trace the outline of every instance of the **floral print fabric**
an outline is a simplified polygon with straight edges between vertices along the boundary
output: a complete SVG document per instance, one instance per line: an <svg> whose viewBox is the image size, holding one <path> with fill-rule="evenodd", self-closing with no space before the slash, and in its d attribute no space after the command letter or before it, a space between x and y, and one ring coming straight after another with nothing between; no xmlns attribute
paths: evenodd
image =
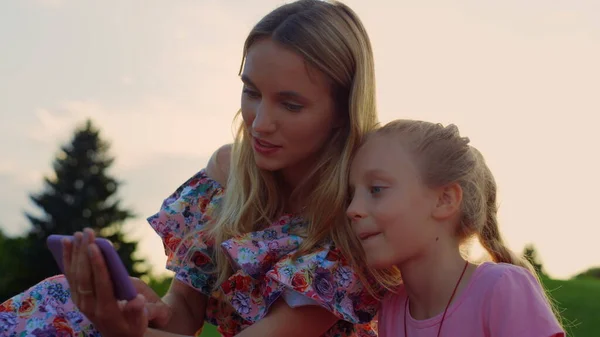
<svg viewBox="0 0 600 337"><path fill-rule="evenodd" d="M66 278L61 275L44 280L26 291L13 297L0 305L0 337L52 337L57 336L61 337L74 336L80 337L87 336L100 336L91 323L75 306L70 298L70 291Z"/></svg>
<svg viewBox="0 0 600 337"><path fill-rule="evenodd" d="M286 292L292 291L307 297L339 317L340 321L324 335L329 337L356 336L376 336L374 321L379 302L369 295L350 266L335 248L328 244L309 254L294 259L294 255L303 240L296 232L307 224L303 219L289 215L284 215L265 229L235 237L223 243L219 249L225 249L235 272L217 291L212 291L215 279L206 273L215 269L212 258L215 246L200 230L211 220L211 213L218 207L225 190L202 170L176 190L172 195L165 200L160 211L148 219L151 225L163 240L167 257L167 268L174 271L177 279L210 296L207 320L216 325L224 336L232 336L266 315L271 304ZM227 312L223 312L223 300L226 304Z"/></svg>
<svg viewBox="0 0 600 337"><path fill-rule="evenodd" d="M314 303L327 309L340 319L324 336L328 337L377 336L375 316L380 303L369 295L348 263L331 244L326 244L311 253L293 258L303 239L295 233L307 223L300 218L286 214L263 230L249 233L233 238L223 243L219 249L224 249L234 269L234 273L218 290L213 290L215 282L213 258L215 242L209 241L201 230L211 219L211 215L220 203L225 190L202 170L188 180L164 201L159 212L148 218L148 222L162 239L167 257L167 268L175 273L174 277L210 297L205 320L215 325L223 336L233 336L265 316L273 303L285 294L304 296ZM91 324L71 303L68 285L64 277L60 276L42 282L26 292L16 296L0 306L0 337L28 336L99 336Z"/></svg>

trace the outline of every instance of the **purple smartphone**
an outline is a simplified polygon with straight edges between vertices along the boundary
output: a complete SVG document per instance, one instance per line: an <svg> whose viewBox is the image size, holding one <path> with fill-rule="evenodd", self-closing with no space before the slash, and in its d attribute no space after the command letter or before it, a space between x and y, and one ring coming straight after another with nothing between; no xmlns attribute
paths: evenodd
<svg viewBox="0 0 600 337"><path fill-rule="evenodd" d="M117 300L131 300L135 298L137 294L137 292L132 282L124 265L118 255L112 244L109 240L102 238L96 238L95 242L99 249L102 253L113 284L114 294ZM47 245L51 252L61 271L64 273L63 258L63 247L61 241L64 237L72 241L74 236L64 235L50 235L47 239Z"/></svg>

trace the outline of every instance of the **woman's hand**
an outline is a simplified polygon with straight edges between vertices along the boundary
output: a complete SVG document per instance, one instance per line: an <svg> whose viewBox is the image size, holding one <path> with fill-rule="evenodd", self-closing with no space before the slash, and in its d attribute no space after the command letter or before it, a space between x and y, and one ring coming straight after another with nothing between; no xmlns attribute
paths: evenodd
<svg viewBox="0 0 600 337"><path fill-rule="evenodd" d="M142 289L136 298L123 304L119 304L114 295L111 279L103 257L98 247L94 242L95 238L94 232L87 227L83 233L79 232L75 233L73 242L63 240L63 262L65 274L70 286L72 300L81 312L93 323L95 327L105 337L114 336L114 337L129 336L134 337L143 336L148 326L149 317L148 313L153 307L145 309L147 302L145 295L152 294L138 283L136 288Z"/></svg>
<svg viewBox="0 0 600 337"><path fill-rule="evenodd" d="M156 292L140 279L131 277L131 280L138 293L143 295L146 301L145 306L146 313L151 326L160 329L166 327L172 315L172 308L161 299ZM126 301L119 301L119 306L125 306Z"/></svg>

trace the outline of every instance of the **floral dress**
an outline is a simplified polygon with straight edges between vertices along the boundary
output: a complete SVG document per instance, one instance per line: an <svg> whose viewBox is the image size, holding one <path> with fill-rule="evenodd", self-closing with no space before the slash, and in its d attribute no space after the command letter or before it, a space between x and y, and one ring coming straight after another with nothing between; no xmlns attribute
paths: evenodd
<svg viewBox="0 0 600 337"><path fill-rule="evenodd" d="M286 214L263 230L244 234L222 243L220 248L225 250L234 270L233 275L216 290L212 290L215 283L213 256L214 244L200 231L210 219L210 214L219 204L224 194L223 187L207 176L205 170L201 170L178 188L172 195L165 199L158 213L148 218L149 224L163 240L167 261L167 268L175 273L174 277L209 297L205 320L217 327L222 336L233 336L264 317L273 303L281 297L291 306L318 305L328 310L340 319L323 337L377 336L375 316L380 303L367 292L348 263L331 244L326 244L309 254L292 259L303 239L293 233L296 228L307 225L303 219ZM0 305L0 337L57 336L100 336L91 323L76 308L70 298L70 289L64 276L60 275L45 280Z"/></svg>

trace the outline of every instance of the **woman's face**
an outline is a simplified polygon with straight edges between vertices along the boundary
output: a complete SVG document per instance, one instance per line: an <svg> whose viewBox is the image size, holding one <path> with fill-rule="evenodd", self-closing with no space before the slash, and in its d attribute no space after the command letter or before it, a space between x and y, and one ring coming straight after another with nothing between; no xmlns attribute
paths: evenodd
<svg viewBox="0 0 600 337"><path fill-rule="evenodd" d="M268 38L256 42L249 48L242 74L243 88L241 103L242 116L250 134L255 156L256 164L262 169L273 171L281 170L288 181L297 182L315 162L317 155L329 137L336 121L330 83L323 73L309 66L301 56Z"/></svg>

